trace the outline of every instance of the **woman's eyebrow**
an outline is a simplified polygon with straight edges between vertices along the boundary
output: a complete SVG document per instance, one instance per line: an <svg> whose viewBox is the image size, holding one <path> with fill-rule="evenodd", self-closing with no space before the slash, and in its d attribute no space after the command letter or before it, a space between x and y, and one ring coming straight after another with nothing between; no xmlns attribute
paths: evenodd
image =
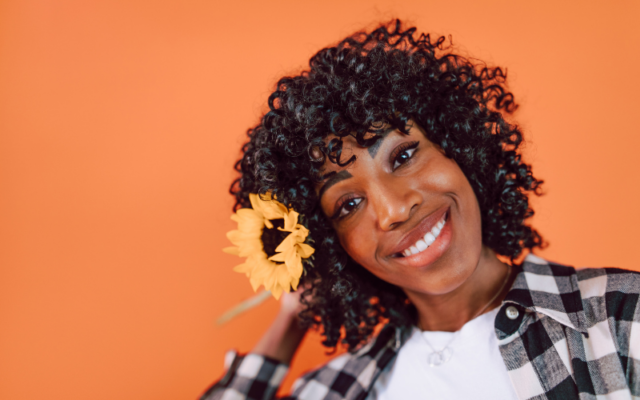
<svg viewBox="0 0 640 400"><path fill-rule="evenodd" d="M376 134L379 138L375 143L367 148L368 152L371 157L375 159L376 155L384 140L388 135L391 132L395 130L395 128L391 127L386 128L383 132Z"/></svg>
<svg viewBox="0 0 640 400"><path fill-rule="evenodd" d="M337 173L333 172L328 174L328 179L322 187L319 192L318 197L319 201L321 199L324 192L337 183L354 176L346 170L343 170Z"/></svg>

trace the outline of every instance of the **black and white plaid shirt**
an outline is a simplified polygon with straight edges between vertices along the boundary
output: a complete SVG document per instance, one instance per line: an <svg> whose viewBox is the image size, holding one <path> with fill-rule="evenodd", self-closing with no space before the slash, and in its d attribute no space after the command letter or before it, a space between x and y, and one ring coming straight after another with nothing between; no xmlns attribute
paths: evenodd
<svg viewBox="0 0 640 400"><path fill-rule="evenodd" d="M518 274L495 320L495 328L500 351L519 399L592 399L597 400L640 399L640 273L612 268L578 270L546 261L530 254L518 270ZM407 332L388 326L366 346L355 353L343 354L320 368L303 375L294 385L292 393L287 399L319 400L324 399L365 399L381 371L393 360L407 337ZM272 399L288 369L287 365L260 355L250 354L243 356L235 355L224 377L204 393L200 400L217 400Z"/></svg>

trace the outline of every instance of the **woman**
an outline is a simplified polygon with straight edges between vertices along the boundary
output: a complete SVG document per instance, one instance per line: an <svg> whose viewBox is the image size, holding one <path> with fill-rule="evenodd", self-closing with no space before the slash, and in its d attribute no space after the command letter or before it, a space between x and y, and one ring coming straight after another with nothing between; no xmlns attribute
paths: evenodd
<svg viewBox="0 0 640 400"><path fill-rule="evenodd" d="M224 377L203 395L203 399L265 399L273 397L308 326L321 325L327 348L345 344L350 352L303 376L294 386L291 399L379 399L446 398L527 399L629 398L640 396L640 275L634 272L614 269L581 270L544 261L530 253L544 243L539 233L525 223L534 214L528 203L528 194L539 192L540 184L519 154L522 132L504 118L517 108L512 94L507 91L503 70L475 63L452 52L441 37L434 41L396 23L391 27L383 26L368 34L357 34L317 53L310 61L310 69L295 77L281 78L269 100L270 110L250 133L237 168L241 175L232 187L239 230L229 235L236 247L228 251L249 258L235 270L248 274L254 287L263 285L277 297L284 291L280 315L250 354L234 356ZM246 227L258 224L260 229L252 237ZM302 283L305 293L287 293Z"/></svg>

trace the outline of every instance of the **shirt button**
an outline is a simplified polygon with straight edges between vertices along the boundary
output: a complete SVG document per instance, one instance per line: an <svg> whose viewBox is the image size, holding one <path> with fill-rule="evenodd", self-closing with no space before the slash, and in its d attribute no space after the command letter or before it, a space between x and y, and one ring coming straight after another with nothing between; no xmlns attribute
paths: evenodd
<svg viewBox="0 0 640 400"><path fill-rule="evenodd" d="M513 306L508 306L505 311L508 318L512 320L514 320L519 317L519 312L517 308Z"/></svg>

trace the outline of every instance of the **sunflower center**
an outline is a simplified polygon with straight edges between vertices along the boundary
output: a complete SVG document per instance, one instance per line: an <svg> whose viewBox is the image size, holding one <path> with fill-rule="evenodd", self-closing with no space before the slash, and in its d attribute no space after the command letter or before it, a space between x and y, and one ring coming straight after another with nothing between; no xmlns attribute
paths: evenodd
<svg viewBox="0 0 640 400"><path fill-rule="evenodd" d="M284 219L277 219L275 220L270 220L274 227L270 229L264 226L261 238L263 245L263 249L268 258L276 254L275 250L290 233L291 232L281 231L276 228L284 228Z"/></svg>

